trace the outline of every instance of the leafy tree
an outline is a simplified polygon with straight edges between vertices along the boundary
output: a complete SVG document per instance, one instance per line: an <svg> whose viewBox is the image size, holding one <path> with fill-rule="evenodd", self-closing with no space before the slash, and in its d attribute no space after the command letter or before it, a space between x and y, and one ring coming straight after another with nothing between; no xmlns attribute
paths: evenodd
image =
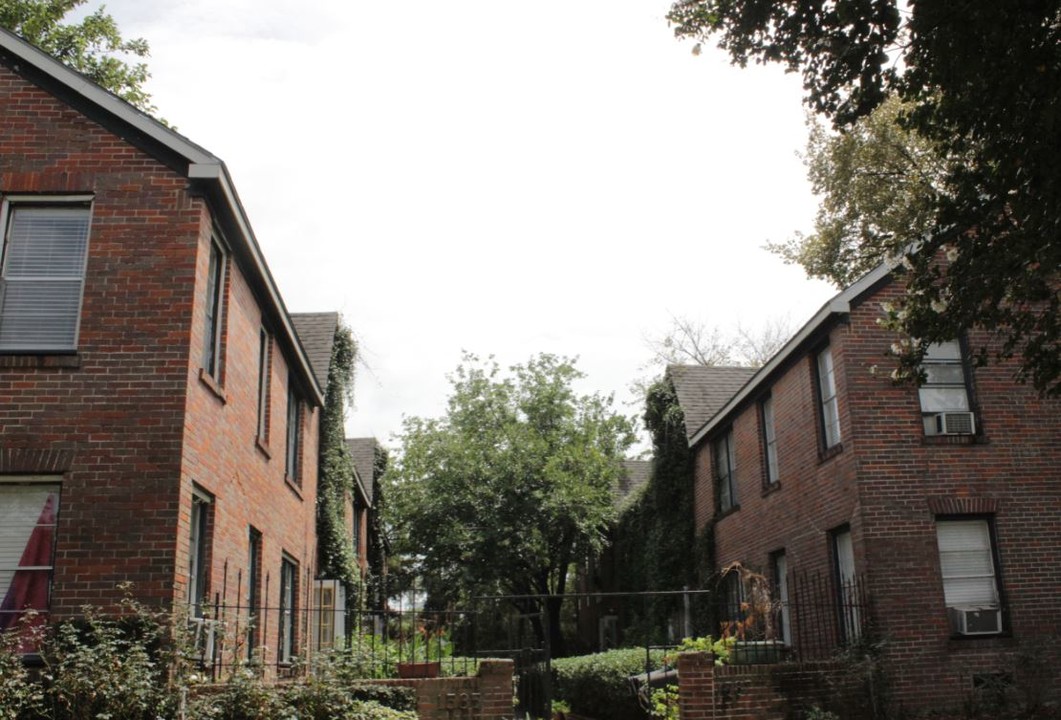
<svg viewBox="0 0 1061 720"><path fill-rule="evenodd" d="M1020 377L1047 394L1061 394L1061 175L1057 171L1061 158L1061 0L930 2L901 3L897 0L838 0L829 4L809 0L675 0L668 16L678 36L703 41L713 36L737 64L774 61L802 74L808 106L843 128L868 115L894 93L910 107L899 115L903 126L931 144L944 169L933 202L932 232L924 236L919 225L888 239L888 250L893 257L907 256L907 296L889 321L915 339L901 357L901 367L914 368L928 343L953 338L962 328L981 327L996 335L997 343L978 348L978 358L1022 356Z"/></svg>
<svg viewBox="0 0 1061 720"><path fill-rule="evenodd" d="M62 22L69 13L85 4L86 0L0 0L0 26L7 28L138 108L150 114L156 110L143 86L150 76L146 63L136 61L149 57L149 46L143 38L127 39L123 38L113 17L101 7L78 22Z"/></svg>
<svg viewBox="0 0 1061 720"><path fill-rule="evenodd" d="M503 375L496 362L468 355L450 379L453 387L445 417L434 419L407 418L401 438L401 451L390 473L389 507L396 532L396 548L412 558L434 604L444 604L476 594L499 592L531 598L513 600L519 610L529 614L539 640L549 638L554 653L561 654L560 611L572 564L600 550L615 513L614 498L624 453L633 440L631 420L612 412L610 397L578 395L571 386L583 376L572 360L543 353Z"/></svg>
<svg viewBox="0 0 1061 720"><path fill-rule="evenodd" d="M943 188L945 167L934 144L899 123L900 115L906 106L894 95L868 115L856 121L843 132L837 133L812 116L808 118L810 134L804 159L813 190L821 198L813 233L805 236L799 233L786 243L770 243L767 247L789 262L803 266L809 276L828 280L841 287L848 285L889 258L894 253L895 243L929 235L935 226L935 197Z"/></svg>

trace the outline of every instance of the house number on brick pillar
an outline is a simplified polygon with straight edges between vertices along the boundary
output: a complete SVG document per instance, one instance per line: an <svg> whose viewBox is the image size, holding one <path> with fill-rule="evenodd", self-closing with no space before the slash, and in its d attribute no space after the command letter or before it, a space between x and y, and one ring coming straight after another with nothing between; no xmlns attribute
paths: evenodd
<svg viewBox="0 0 1061 720"><path fill-rule="evenodd" d="M445 695L439 694L437 706L445 710L448 718L470 718L477 717L481 709L481 693L446 693Z"/></svg>

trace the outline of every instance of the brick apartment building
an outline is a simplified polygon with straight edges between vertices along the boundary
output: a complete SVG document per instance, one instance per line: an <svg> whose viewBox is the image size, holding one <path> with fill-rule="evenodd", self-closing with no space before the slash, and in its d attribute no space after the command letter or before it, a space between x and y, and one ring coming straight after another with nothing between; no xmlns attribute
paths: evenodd
<svg viewBox="0 0 1061 720"><path fill-rule="evenodd" d="M0 227L3 233L0 326L0 628L10 627L28 607L47 617L75 614L83 604L113 606L127 580L135 596L158 607L187 606L192 616L207 615L216 603L255 608L256 624L244 640L269 647L269 661L293 656L305 640L298 610L306 605L315 564L316 447L321 391L222 161L5 31L0 30Z"/></svg>
<svg viewBox="0 0 1061 720"><path fill-rule="evenodd" d="M869 633L884 640L884 658L896 703L918 708L960 704L977 685L1019 684L1046 667L1045 688L1061 686L1061 400L1040 398L1032 388L1015 382L1012 361L973 369L966 346L985 341L977 332L931 348L923 367L928 378L921 388L893 384L887 354L895 337L877 324L883 302L895 299L902 290L884 266L862 278L823 307L771 361L754 373L728 368L697 368L693 373L699 393L690 394L685 377L687 418L694 458L696 528L714 534L715 568L738 562L771 578L783 609L776 616L778 635L794 648L843 645ZM807 587L826 587L831 612L823 619ZM1039 652L1038 668L1029 662Z"/></svg>

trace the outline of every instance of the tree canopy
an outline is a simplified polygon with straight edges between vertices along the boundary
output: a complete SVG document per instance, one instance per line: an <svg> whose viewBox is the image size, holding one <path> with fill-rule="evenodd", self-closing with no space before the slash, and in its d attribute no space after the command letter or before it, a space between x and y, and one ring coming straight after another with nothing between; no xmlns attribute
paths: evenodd
<svg viewBox="0 0 1061 720"><path fill-rule="evenodd" d="M942 170L932 189L930 209L915 222L905 231L873 233L893 259L906 256L908 294L888 321L915 339L903 363L914 366L928 343L952 338L964 328L980 327L991 331L999 342L992 348L978 347L978 359L1021 355L1021 376L1042 392L1061 395L1061 236L1061 107L1061 0L934 2L900 3L896 0L838 0L834 2L750 0L676 0L668 16L678 36L704 41L714 37L736 64L775 62L802 74L808 105L842 130L868 116L894 94L904 103L897 119L903 128L924 141ZM872 203L859 209L873 225Z"/></svg>
<svg viewBox="0 0 1061 720"><path fill-rule="evenodd" d="M837 133L813 116L808 118L810 133L804 159L813 190L821 199L812 234L798 234L786 243L770 243L767 247L788 262L802 265L809 276L828 280L843 288L894 255L893 244L911 237L924 237L933 231L935 220L935 195L942 190L945 167L932 143L900 124L899 117L906 106L894 95L867 116L859 119L841 133Z"/></svg>
<svg viewBox="0 0 1061 720"><path fill-rule="evenodd" d="M395 549L413 560L433 603L452 602L476 594L540 595L561 596L566 592L571 564L600 550L616 514L615 495L625 451L633 441L632 422L612 410L610 397L577 394L573 386L583 375L571 360L543 353L503 374L496 362L468 355L451 378L452 390L445 416L437 419L407 418L401 438L401 449L388 474L391 521L395 531ZM547 630L534 621L540 638L547 632L558 647L560 602L545 602L549 623ZM515 601L521 611L536 612L543 609L537 600Z"/></svg>
<svg viewBox="0 0 1061 720"><path fill-rule="evenodd" d="M138 108L149 113L156 110L143 86L150 76L147 65L141 61L149 56L149 44L142 38L124 39L115 20L102 6L78 22L63 22L64 18L88 0L0 0L0 26L5 27Z"/></svg>

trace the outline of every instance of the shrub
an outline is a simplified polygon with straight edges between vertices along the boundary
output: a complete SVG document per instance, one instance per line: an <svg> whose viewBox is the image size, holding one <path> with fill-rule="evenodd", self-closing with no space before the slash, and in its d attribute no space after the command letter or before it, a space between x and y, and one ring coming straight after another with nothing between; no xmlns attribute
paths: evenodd
<svg viewBox="0 0 1061 720"><path fill-rule="evenodd" d="M353 699L360 701L370 701L395 710L406 711L415 711L417 707L417 698L415 689L410 687L398 686L370 685L358 685L350 688L350 693Z"/></svg>
<svg viewBox="0 0 1061 720"><path fill-rule="evenodd" d="M198 695L188 705L186 712L186 720L289 720L295 717L293 712L281 696L276 686L265 684L258 675L247 668L242 668L235 671L225 684L219 690Z"/></svg>
<svg viewBox="0 0 1061 720"><path fill-rule="evenodd" d="M0 633L0 720L24 720L38 715L43 701L43 694L40 684L31 681L22 659L21 646L23 635L19 629Z"/></svg>
<svg viewBox="0 0 1061 720"><path fill-rule="evenodd" d="M554 660L552 664L555 680L556 696L568 704L574 713L597 717L606 717L612 720L642 720L647 717L647 712L642 706L628 678L646 672L646 653L644 648L610 651L589 655ZM649 670L661 669L663 656L660 651L652 651L649 656Z"/></svg>
<svg viewBox="0 0 1061 720"><path fill-rule="evenodd" d="M156 614L128 598L121 603L125 615L118 618L104 618L97 609L85 606L81 619L56 624L41 653L45 664L45 693L52 707L54 720L95 720L102 717L111 720L150 720L173 712L173 696L167 690L168 659L163 656L162 649L165 628Z"/></svg>

